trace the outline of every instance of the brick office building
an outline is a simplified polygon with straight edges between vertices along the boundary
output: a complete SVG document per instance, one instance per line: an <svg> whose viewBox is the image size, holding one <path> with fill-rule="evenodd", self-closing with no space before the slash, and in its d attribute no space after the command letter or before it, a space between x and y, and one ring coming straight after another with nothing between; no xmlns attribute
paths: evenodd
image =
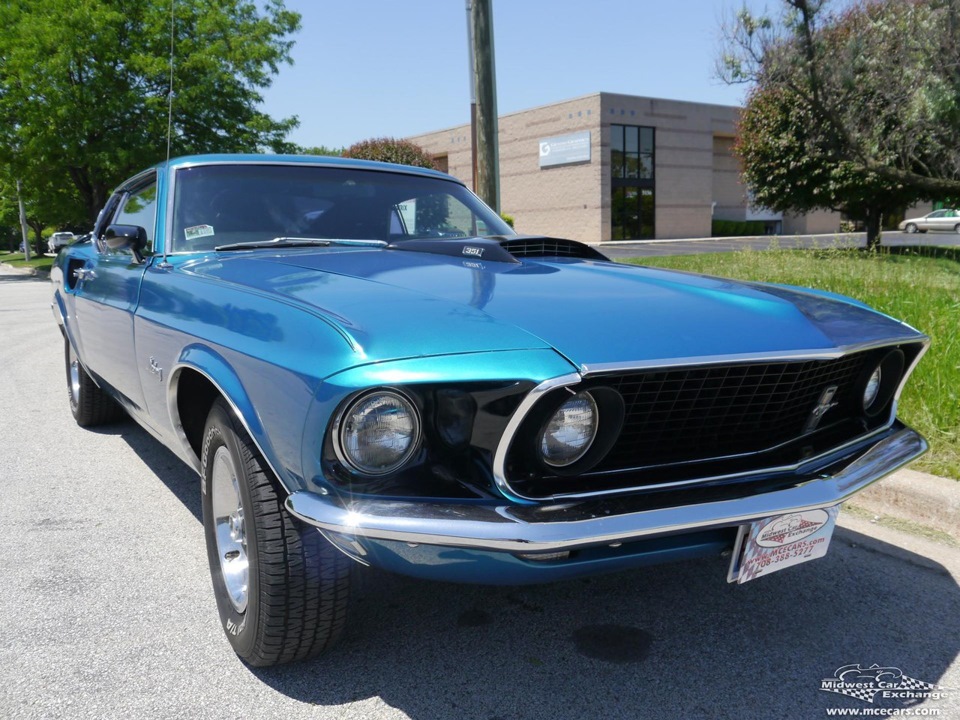
<svg viewBox="0 0 960 720"><path fill-rule="evenodd" d="M738 107L639 97L602 92L499 117L500 210L513 216L518 232L571 238L590 243L633 239L710 237L712 220L763 220L768 231L788 234L831 233L839 231L840 215L834 212L816 212L800 216L783 215L751 208L732 151ZM470 185L472 173L469 124L408 138L433 154L440 168Z"/></svg>

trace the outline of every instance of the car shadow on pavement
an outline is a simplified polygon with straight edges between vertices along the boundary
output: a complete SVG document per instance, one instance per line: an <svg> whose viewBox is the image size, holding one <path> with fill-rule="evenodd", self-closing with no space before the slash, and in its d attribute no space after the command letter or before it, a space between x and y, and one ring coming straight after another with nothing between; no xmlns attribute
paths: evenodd
<svg viewBox="0 0 960 720"><path fill-rule="evenodd" d="M337 649L309 663L251 671L263 682L293 699L323 707L354 703L386 704L415 719L541 717L545 718L744 717L806 718L824 715L827 707L864 707L861 700L820 690L820 683L847 664L897 666L906 676L937 684L960 650L960 590L951 575L936 562L841 528L827 557L741 586L726 584L726 561L719 558L648 568L616 575L524 588L465 586L417 581L368 570L348 635ZM903 702L878 700L872 706L904 707Z"/></svg>
<svg viewBox="0 0 960 720"><path fill-rule="evenodd" d="M202 522L202 511L199 480L196 472L189 467L176 455L153 437L131 419L127 418L118 422L86 429L93 433L119 436L170 490L198 522Z"/></svg>

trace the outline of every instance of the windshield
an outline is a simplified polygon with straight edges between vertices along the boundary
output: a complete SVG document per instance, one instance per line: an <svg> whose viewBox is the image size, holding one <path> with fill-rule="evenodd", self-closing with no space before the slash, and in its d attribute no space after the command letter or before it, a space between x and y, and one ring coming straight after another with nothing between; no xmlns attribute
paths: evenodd
<svg viewBox="0 0 960 720"><path fill-rule="evenodd" d="M457 182L400 173L305 165L226 164L183 168L177 171L171 252L195 252L238 243L259 243L282 237L326 239L398 241L429 238L436 239L515 234L503 220Z"/></svg>

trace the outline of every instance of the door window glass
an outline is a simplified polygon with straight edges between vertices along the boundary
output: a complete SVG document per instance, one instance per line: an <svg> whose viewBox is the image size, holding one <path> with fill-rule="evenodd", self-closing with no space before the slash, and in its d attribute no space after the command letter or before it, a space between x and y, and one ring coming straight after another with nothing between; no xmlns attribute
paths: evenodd
<svg viewBox="0 0 960 720"><path fill-rule="evenodd" d="M156 198L156 184L155 182L131 193L126 197L113 220L113 224L135 225L145 228L147 235L147 251L151 251L153 247L157 207Z"/></svg>

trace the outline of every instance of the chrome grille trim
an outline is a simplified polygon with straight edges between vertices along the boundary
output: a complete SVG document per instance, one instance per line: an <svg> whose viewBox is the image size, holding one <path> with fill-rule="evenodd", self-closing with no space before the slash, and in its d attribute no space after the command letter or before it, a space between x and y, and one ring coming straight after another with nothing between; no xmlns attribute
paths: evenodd
<svg viewBox="0 0 960 720"><path fill-rule="evenodd" d="M661 490L721 480L748 477L762 473L791 472L804 465L853 446L889 429L895 421L899 398L906 383L930 344L929 337L922 336L851 345L840 348L802 350L768 354L757 353L676 359L664 359L630 363L613 363L593 365L581 365L580 372L546 380L528 393L509 421L495 453L492 472L496 487L508 498L531 503L540 503L561 500L575 500L656 489ZM795 465L773 467L729 475L708 476L653 485L643 485L606 490L556 494L548 496L530 496L517 492L506 477L506 462L508 453L518 429L541 397L554 389L575 385L585 379L615 373L661 369L674 369L699 366L748 364L758 362L770 363L836 359L860 352L907 344L921 346L916 356L906 369L893 399L889 416L883 425L813 458L807 458ZM747 456L769 451L765 450L743 454ZM695 462L709 462L718 458L709 458ZM625 469L616 472L630 471Z"/></svg>

